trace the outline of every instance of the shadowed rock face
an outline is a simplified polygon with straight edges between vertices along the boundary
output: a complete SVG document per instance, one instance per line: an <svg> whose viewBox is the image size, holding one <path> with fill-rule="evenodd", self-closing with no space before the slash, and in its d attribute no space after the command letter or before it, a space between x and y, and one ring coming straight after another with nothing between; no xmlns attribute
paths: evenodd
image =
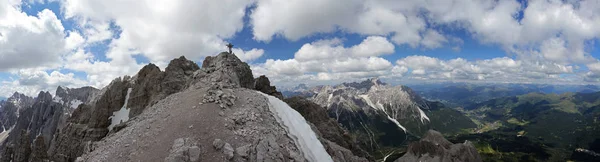
<svg viewBox="0 0 600 162"><path fill-rule="evenodd" d="M359 147L355 139L350 136L347 131L342 128L336 121L328 116L326 109L310 101L300 97L292 97L284 100L288 105L297 111L308 121L314 125L320 134L321 137L344 148L350 149L352 154L369 159L372 157L364 150ZM323 145L326 146L327 150L330 155L336 154L336 151L334 150L335 146L331 146L328 142L322 141Z"/></svg>
<svg viewBox="0 0 600 162"><path fill-rule="evenodd" d="M165 94L170 94L181 91L185 88L186 84L191 77L194 72L200 69L198 65L192 61L188 60L183 56L180 57L171 61L165 70L165 76L162 82L163 90Z"/></svg>
<svg viewBox="0 0 600 162"><path fill-rule="evenodd" d="M49 160L48 157L46 150L47 152L47 146L44 141L45 141L43 136L37 136L33 143L33 146L30 160L29 161L35 162Z"/></svg>
<svg viewBox="0 0 600 162"><path fill-rule="evenodd" d="M269 80L266 76L262 75L261 76L255 79L254 88L254 89L262 92L266 94L274 96L280 99L283 99L283 97L282 93L277 91L275 86L271 86L271 84Z"/></svg>
<svg viewBox="0 0 600 162"><path fill-rule="evenodd" d="M478 162L482 161L480 156L472 143L468 141L464 143L453 144L447 140L437 131L429 130L425 135L420 141L413 142L409 144L408 150L405 155L395 161L396 162L412 162L416 161L429 162L452 162L456 161L467 162Z"/></svg>

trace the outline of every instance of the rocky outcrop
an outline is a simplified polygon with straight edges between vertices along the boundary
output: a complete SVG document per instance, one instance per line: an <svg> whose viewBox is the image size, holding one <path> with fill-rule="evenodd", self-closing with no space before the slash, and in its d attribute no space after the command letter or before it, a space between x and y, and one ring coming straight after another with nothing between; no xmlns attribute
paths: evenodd
<svg viewBox="0 0 600 162"><path fill-rule="evenodd" d="M174 141L172 146L169 152L169 155L165 158L164 162L197 162L201 161L201 149L197 144L196 142L191 139L187 138L179 138Z"/></svg>
<svg viewBox="0 0 600 162"><path fill-rule="evenodd" d="M254 84L254 89L262 92L269 95L274 96L280 99L282 99L284 98L282 94L282 93L277 91L275 86L271 86L271 84L269 80L266 76L262 75L255 79Z"/></svg>
<svg viewBox="0 0 600 162"><path fill-rule="evenodd" d="M159 67L153 64L148 64L141 69L134 78L135 82L132 88L128 107L130 108L130 117L136 116L142 113L145 108L146 107L161 99L165 97L168 93L163 91L168 91L172 93L177 90L173 89L168 89L165 85L176 88L183 86L183 84L179 81L184 77L174 79L168 83L164 83L163 81L165 78L165 72L162 72ZM170 67L178 64L172 62L169 69L179 69L177 70L170 70L173 71L177 71L183 69L181 68ZM183 61L178 59L178 63ZM174 76L172 73L170 76Z"/></svg>
<svg viewBox="0 0 600 162"><path fill-rule="evenodd" d="M467 140L463 143L453 144L444 138L441 133L437 132L430 129L420 141L413 142L409 144L407 152L401 157L394 162L412 162L416 161L431 162L453 162L457 161L466 162L478 162L482 161L480 156L473 144Z"/></svg>
<svg viewBox="0 0 600 162"><path fill-rule="evenodd" d="M165 76L162 82L163 90L165 94L170 94L181 91L186 87L186 83L190 80L194 72L200 69L198 65L192 61L188 60L183 56L178 58L171 61L165 70Z"/></svg>
<svg viewBox="0 0 600 162"><path fill-rule="evenodd" d="M202 66L202 71L196 74L195 78L201 79L205 79L209 83L230 83L236 86L245 88L254 89L254 78L248 64L242 61L233 54L223 52L215 56L209 56L204 59Z"/></svg>

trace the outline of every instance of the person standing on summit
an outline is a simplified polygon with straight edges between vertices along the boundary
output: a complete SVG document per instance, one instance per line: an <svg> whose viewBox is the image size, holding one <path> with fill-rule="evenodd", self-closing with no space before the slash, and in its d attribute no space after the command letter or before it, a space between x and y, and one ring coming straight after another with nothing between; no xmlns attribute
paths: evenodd
<svg viewBox="0 0 600 162"><path fill-rule="evenodd" d="M233 45L230 43L229 42L226 46L228 47L230 55L231 54L234 54L232 53L232 49Z"/></svg>

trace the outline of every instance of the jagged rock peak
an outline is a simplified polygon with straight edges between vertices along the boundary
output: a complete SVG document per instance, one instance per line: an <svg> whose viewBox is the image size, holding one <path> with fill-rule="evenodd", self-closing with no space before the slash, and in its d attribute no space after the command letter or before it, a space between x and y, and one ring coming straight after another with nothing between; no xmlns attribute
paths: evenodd
<svg viewBox="0 0 600 162"><path fill-rule="evenodd" d="M192 61L185 58L185 56L180 56L179 58L171 60L166 69L164 71L168 73L173 72L180 74L190 75L195 71L199 69L200 69L198 65ZM153 66L153 64L149 64L148 66Z"/></svg>
<svg viewBox="0 0 600 162"><path fill-rule="evenodd" d="M40 92L37 97L37 99L36 97L37 101L47 101L52 100L52 95L47 91L40 91Z"/></svg>
<svg viewBox="0 0 600 162"><path fill-rule="evenodd" d="M18 101L25 100L31 100L32 102L33 98L24 94L18 92L14 92L13 95L6 99L6 101L13 102L13 103Z"/></svg>
<svg viewBox="0 0 600 162"><path fill-rule="evenodd" d="M152 63L148 63L150 64L143 66L145 67L142 67L138 73L138 78L140 74L144 74L145 77L145 74L153 73L154 72L161 72L160 68L154 64Z"/></svg>
<svg viewBox="0 0 600 162"><path fill-rule="evenodd" d="M370 78L372 79L368 79L361 82L343 83L342 85L349 87L353 87L359 89L363 89L363 88L368 90L369 89L373 86L384 85L388 85L377 78Z"/></svg>
<svg viewBox="0 0 600 162"><path fill-rule="evenodd" d="M243 62L236 56L232 54L226 52L222 52L216 56L207 56L203 62L202 67L204 73L206 73L201 75L211 75L211 82L228 82L232 83L237 86L245 88L254 89L254 78L250 67L247 63ZM196 76L197 78L203 76Z"/></svg>

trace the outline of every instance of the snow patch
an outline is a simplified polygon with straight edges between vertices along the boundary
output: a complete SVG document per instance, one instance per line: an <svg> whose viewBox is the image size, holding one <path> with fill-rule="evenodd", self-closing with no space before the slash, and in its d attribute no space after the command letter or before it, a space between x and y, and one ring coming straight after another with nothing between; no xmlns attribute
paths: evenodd
<svg viewBox="0 0 600 162"><path fill-rule="evenodd" d="M290 107L284 102L275 97L256 91L268 98L269 102L269 110L275 115L278 122L284 126L291 137L299 148L303 153L305 158L309 161L314 162L333 162L331 157L326 151L324 147L320 142L314 132L309 125L305 119L296 111Z"/></svg>
<svg viewBox="0 0 600 162"><path fill-rule="evenodd" d="M71 101L70 102L70 106L72 109L76 109L79 105L83 103L82 101L75 99Z"/></svg>
<svg viewBox="0 0 600 162"><path fill-rule="evenodd" d="M430 119L426 115L423 110L420 109L420 108L416 108L419 110L421 122L424 123L424 120L430 121Z"/></svg>
<svg viewBox="0 0 600 162"><path fill-rule="evenodd" d="M58 103L62 103L63 102L61 97L59 96L55 96L53 99L54 102Z"/></svg>
<svg viewBox="0 0 600 162"><path fill-rule="evenodd" d="M375 107L375 103L374 105L368 97L368 95L357 95L366 101L369 106L373 108L378 109L376 105Z"/></svg>
<svg viewBox="0 0 600 162"><path fill-rule="evenodd" d="M130 110L127 108L126 108L130 95L132 88L128 88L127 93L125 100L125 102L121 109L118 111L113 112L113 115L108 118L111 119L111 123L108 128L110 132L114 126L123 122L127 122L129 119L128 115Z"/></svg>
<svg viewBox="0 0 600 162"><path fill-rule="evenodd" d="M369 106L375 109L379 109L384 112L384 113L388 119L394 123L405 132L406 132L406 128L401 125L397 120L389 116L385 110L382 104L379 101L377 104L373 104L373 103L368 97L368 95L357 95L366 101Z"/></svg>
<svg viewBox="0 0 600 162"><path fill-rule="evenodd" d="M328 101L326 102L330 103L333 97L333 94L329 94Z"/></svg>
<svg viewBox="0 0 600 162"><path fill-rule="evenodd" d="M4 142L7 138L9 134L12 130L12 128L8 130L4 130L1 134L0 132L0 143L4 143Z"/></svg>

